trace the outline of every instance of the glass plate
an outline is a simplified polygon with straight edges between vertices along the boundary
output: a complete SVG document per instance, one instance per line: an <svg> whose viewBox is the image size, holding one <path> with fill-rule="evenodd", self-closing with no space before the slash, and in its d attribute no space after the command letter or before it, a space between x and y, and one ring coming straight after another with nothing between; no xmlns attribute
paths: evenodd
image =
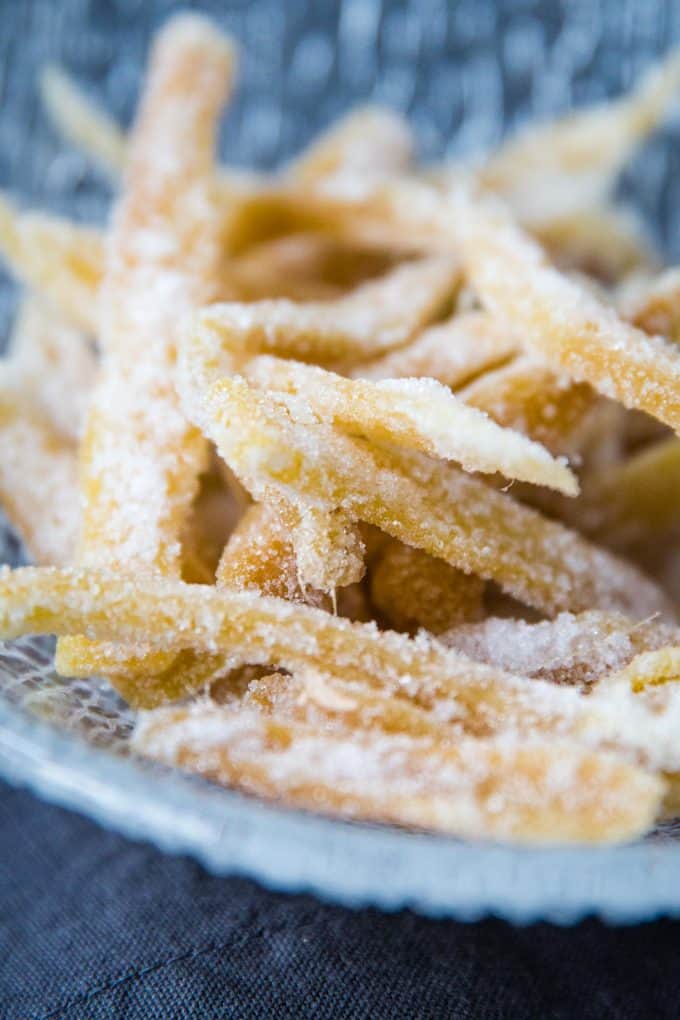
<svg viewBox="0 0 680 1020"><path fill-rule="evenodd" d="M311 891L353 906L372 904L389 910L409 906L426 913L472 919L491 913L524 923L542 918L566 924L592 912L617 923L680 914L680 826L668 825L637 844L609 849L530 850L477 844L379 826L341 822L277 808L132 757L126 749L132 714L103 682L62 682L51 669L52 642L32 639L0 647L0 774L50 799L171 852L192 854L217 874L246 874L278 889ZM268 168L298 148L334 116L361 100L391 103L411 115L426 155L465 155L490 146L522 120L615 93L680 35L680 4L654 0L571 0L567 3L513 0L507 2L420 0L405 3L358 0L320 4L296 0L217 0L194 5L211 13L241 40L244 52L241 88L224 127L223 156L235 162ZM28 202L90 220L102 220L109 202L104 179L78 155L63 148L51 132L37 101L36 73L47 60L61 60L123 121L131 114L151 30L178 5L160 0L64 0L60 3L0 1L4 29L0 35L0 184ZM671 128L647 147L623 183L672 257L680 256L678 134ZM22 552L6 526L0 523L0 558L19 563ZM15 304L12 285L0 279L0 317L5 333Z"/></svg>

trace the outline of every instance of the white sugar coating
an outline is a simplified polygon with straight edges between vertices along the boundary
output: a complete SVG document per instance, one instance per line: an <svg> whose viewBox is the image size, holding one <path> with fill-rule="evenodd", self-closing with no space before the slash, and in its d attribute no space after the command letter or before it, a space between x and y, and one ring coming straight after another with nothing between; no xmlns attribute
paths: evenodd
<svg viewBox="0 0 680 1020"><path fill-rule="evenodd" d="M325 601L323 593L302 584L295 554L292 529L276 508L265 504L253 504L247 509L224 547L217 570L217 585L224 588L255 591L259 594L276 596L292 601L321 606Z"/></svg>
<svg viewBox="0 0 680 1020"><path fill-rule="evenodd" d="M495 421L502 425L516 430L543 444L552 452L577 452L581 449L586 428L601 400L589 385L574 382L562 373L558 373L533 356L520 356L505 364L481 375L457 394L461 400L485 412Z"/></svg>
<svg viewBox="0 0 680 1020"><path fill-rule="evenodd" d="M672 267L652 277L635 275L632 280L624 281L617 294L617 302L619 309L624 316L651 335L660 334L677 342L680 328L680 319L678 311L680 300L680 269Z"/></svg>
<svg viewBox="0 0 680 1020"><path fill-rule="evenodd" d="M646 411L676 430L680 430L680 352L660 337L651 337L622 320L612 306L607 306L577 282L564 276L549 264L540 246L514 222L507 208L493 198L474 193L466 185L453 186L447 196L450 228L472 281L486 307L510 326L519 340L575 380L589 383L602 394L620 401L624 406Z"/></svg>
<svg viewBox="0 0 680 1020"><path fill-rule="evenodd" d="M240 370L245 359L257 353L269 352L306 360L318 360L325 363L345 358L370 357L405 343L437 314L455 290L460 274L457 262L449 257L433 257L398 266L377 280L370 280L336 301L297 303L283 299L256 302L252 304L223 303L204 310L195 324L190 324L185 346L191 348L186 361L198 353L194 349L194 332L198 333L201 347L210 350L217 366L225 373Z"/></svg>
<svg viewBox="0 0 680 1020"><path fill-rule="evenodd" d="M352 623L319 610L278 599L143 576L130 577L103 571L26 569L0 572L0 637L7 638L34 631L62 634L81 633L94 640L128 643L143 641L155 649L177 652L185 648L227 655L232 664L273 665L289 670L333 668L333 674L419 699L424 705L446 702L448 712L477 731L496 731L499 727L528 729L539 724L555 731L579 724L587 705L576 690L514 676L475 662L447 649L423 632L413 639L393 632L379 632L375 624Z"/></svg>
<svg viewBox="0 0 680 1020"><path fill-rule="evenodd" d="M24 541L32 559L39 563L62 565L71 562L75 551L80 516L79 507L76 452L74 447L56 434L52 425L30 401L0 390L0 434L2 438L2 456L0 460L0 498L4 510Z"/></svg>
<svg viewBox="0 0 680 1020"><path fill-rule="evenodd" d="M459 461L466 470L493 473L498 471L510 477L551 486L572 495L577 492L577 482L564 463L556 461L541 447L520 434L499 427L483 413L460 402L440 383L430 378L390 379L375 382L359 379L349 380L318 367L261 355L243 367L246 377L261 389L293 393L300 396L319 421L337 425L371 439L416 449L440 458ZM289 409L294 417L296 404L289 404Z"/></svg>
<svg viewBox="0 0 680 1020"><path fill-rule="evenodd" d="M406 346L357 367L351 374L358 378L381 379L415 377L432 377L455 390L477 375L506 361L515 354L518 348L517 342L509 330L485 312L472 311L455 315L444 323L432 326L424 330Z"/></svg>
<svg viewBox="0 0 680 1020"><path fill-rule="evenodd" d="M220 255L212 180L215 123L231 73L231 49L204 20L188 18L170 22L154 47L149 80L132 139L125 189L113 219L101 303L101 340L104 351L103 371L93 398L83 455L84 526L79 560L87 564L154 567L171 573L179 570L181 528L197 489L198 475L206 463L207 448L182 413L173 380L179 324L189 311L213 297Z"/></svg>
<svg viewBox="0 0 680 1020"><path fill-rule="evenodd" d="M163 709L141 715L132 742L138 752L258 794L285 798L306 807L358 817L368 817L416 825L479 838L505 838L544 842L568 841L603 842L629 837L647 827L656 814L663 784L613 756L590 752L567 742L521 741L509 736L488 740L465 740L447 748L400 735L316 733L311 727L262 716L247 709L234 710L201 702L183 709Z"/></svg>
<svg viewBox="0 0 680 1020"><path fill-rule="evenodd" d="M309 586L324 592L334 593L336 588L343 588L360 581L364 573L364 546L356 524L342 513L337 511L329 512L306 506L293 514L294 522L291 535L295 551L296 565L303 588Z"/></svg>
<svg viewBox="0 0 680 1020"><path fill-rule="evenodd" d="M269 394L266 398L238 379L224 379L202 398L201 424L231 468L258 501L300 503L326 510L341 510L351 519L362 520L459 568L497 581L508 593L547 613L594 608L627 612L637 619L658 611L670 611L662 592L635 568L585 541L579 535L518 503L470 475L414 452L396 451L347 436L324 424L300 426Z"/></svg>
<svg viewBox="0 0 680 1020"><path fill-rule="evenodd" d="M453 251L461 257L466 272L486 308L513 331L518 342L547 360L557 370L577 381L590 383L599 393L651 414L673 428L680 429L680 353L660 337L651 337L621 319L614 308L603 303L587 289L551 266L540 246L514 220L508 208L492 195L483 193L461 172L443 190L414 179L391 182L377 188L365 202L347 203L355 215L373 217L397 232L413 230L429 238L432 249Z"/></svg>
<svg viewBox="0 0 680 1020"><path fill-rule="evenodd" d="M677 737L680 730L680 684L672 680L659 686L652 686L641 692L634 692L628 683L604 683L596 687L588 699L593 715L584 726L584 737L598 746L609 746L624 749L635 760L647 767L666 772L680 772L680 742Z"/></svg>
<svg viewBox="0 0 680 1020"><path fill-rule="evenodd" d="M579 614L561 613L554 620L531 624L521 620L492 617L480 623L461 625L439 636L442 642L475 660L485 662L511 672L574 684L590 684L612 671L619 670L643 649L660 648L672 640L679 631L656 620L641 624L619 615L591 611Z"/></svg>

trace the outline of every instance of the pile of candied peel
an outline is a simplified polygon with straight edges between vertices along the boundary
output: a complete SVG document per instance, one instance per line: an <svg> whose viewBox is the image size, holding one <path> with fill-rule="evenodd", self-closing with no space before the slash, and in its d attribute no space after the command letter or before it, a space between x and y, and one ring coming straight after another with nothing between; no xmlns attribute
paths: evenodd
<svg viewBox="0 0 680 1020"><path fill-rule="evenodd" d="M620 169L670 111L680 87L680 56L673 55L624 98L526 130L478 165L416 166L410 130L395 113L370 107L351 114L274 177L237 172L215 163L215 134L234 74L234 47L208 21L187 14L170 20L154 43L140 107L129 138L56 68L46 74L44 94L55 125L109 171L121 188L107 232L0 204L0 248L26 291L0 377L0 500L37 566L0 572L0 635L57 634L56 669L65 677L105 677L138 713L133 745L137 752L254 794L308 809L480 838L533 842L610 842L634 838L680 807L680 639L675 613L680 587L680 269L662 270L635 217L610 198Z"/></svg>

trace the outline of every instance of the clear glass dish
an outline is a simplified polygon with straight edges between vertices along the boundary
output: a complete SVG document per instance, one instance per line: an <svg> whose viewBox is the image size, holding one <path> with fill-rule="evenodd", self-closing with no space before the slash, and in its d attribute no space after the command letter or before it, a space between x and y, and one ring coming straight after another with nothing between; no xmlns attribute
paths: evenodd
<svg viewBox="0 0 680 1020"><path fill-rule="evenodd" d="M0 773L11 782L28 785L39 794L170 852L192 854L217 874L245 874L281 890L307 890L352 906L372 904L389 910L409 906L426 913L474 919L490 913L520 922L544 919L568 924L591 912L618 923L680 913L680 825L668 825L637 844L609 849L530 850L460 842L449 838L377 826L341 822L281 809L134 758L126 751L132 716L104 683L66 682L55 676L51 664L52 643L41 638L0 646ZM467 154L490 146L520 121L616 93L680 34L680 4L655 0L585 0L581 2L413 0L409 3L356 0L323 4L270 0L195 3L235 33L244 50L242 84L225 126L222 155L234 163L270 167L293 152L340 111L367 99L390 103L411 115L426 156ZM90 220L103 220L109 199L105 180L77 154L61 147L38 104L35 75L47 60L61 60L123 121L130 117L151 30L178 5L160 0L63 0L59 5L36 1L5 5L0 47L0 184L26 202ZM643 212L671 258L680 256L680 174L677 130L669 129L646 149L621 185ZM0 559L18 563L22 553L6 526L0 523ZM14 287L3 277L0 288L0 322L7 327L14 304Z"/></svg>

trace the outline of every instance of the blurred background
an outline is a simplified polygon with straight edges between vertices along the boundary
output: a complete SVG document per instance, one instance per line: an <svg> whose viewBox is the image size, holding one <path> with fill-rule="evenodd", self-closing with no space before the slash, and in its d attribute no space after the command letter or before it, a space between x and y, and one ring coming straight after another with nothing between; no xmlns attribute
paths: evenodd
<svg viewBox="0 0 680 1020"><path fill-rule="evenodd" d="M108 203L104 179L78 155L63 148L41 109L36 87L38 71L46 62L59 61L125 124L132 115L149 40L158 23L180 7L206 11L237 37L242 47L242 64L237 95L224 125L222 156L232 163L270 168L305 144L325 124L358 102L384 102L411 116L425 157L465 155L489 148L522 121L616 94L646 65L680 39L680 2L667 0L210 0L184 4L171 0L0 0L0 185L36 202L86 219L101 218ZM665 139L649 146L626 181L649 216L658 223L675 256L680 252L672 209L678 213L680 149L667 131Z"/></svg>

